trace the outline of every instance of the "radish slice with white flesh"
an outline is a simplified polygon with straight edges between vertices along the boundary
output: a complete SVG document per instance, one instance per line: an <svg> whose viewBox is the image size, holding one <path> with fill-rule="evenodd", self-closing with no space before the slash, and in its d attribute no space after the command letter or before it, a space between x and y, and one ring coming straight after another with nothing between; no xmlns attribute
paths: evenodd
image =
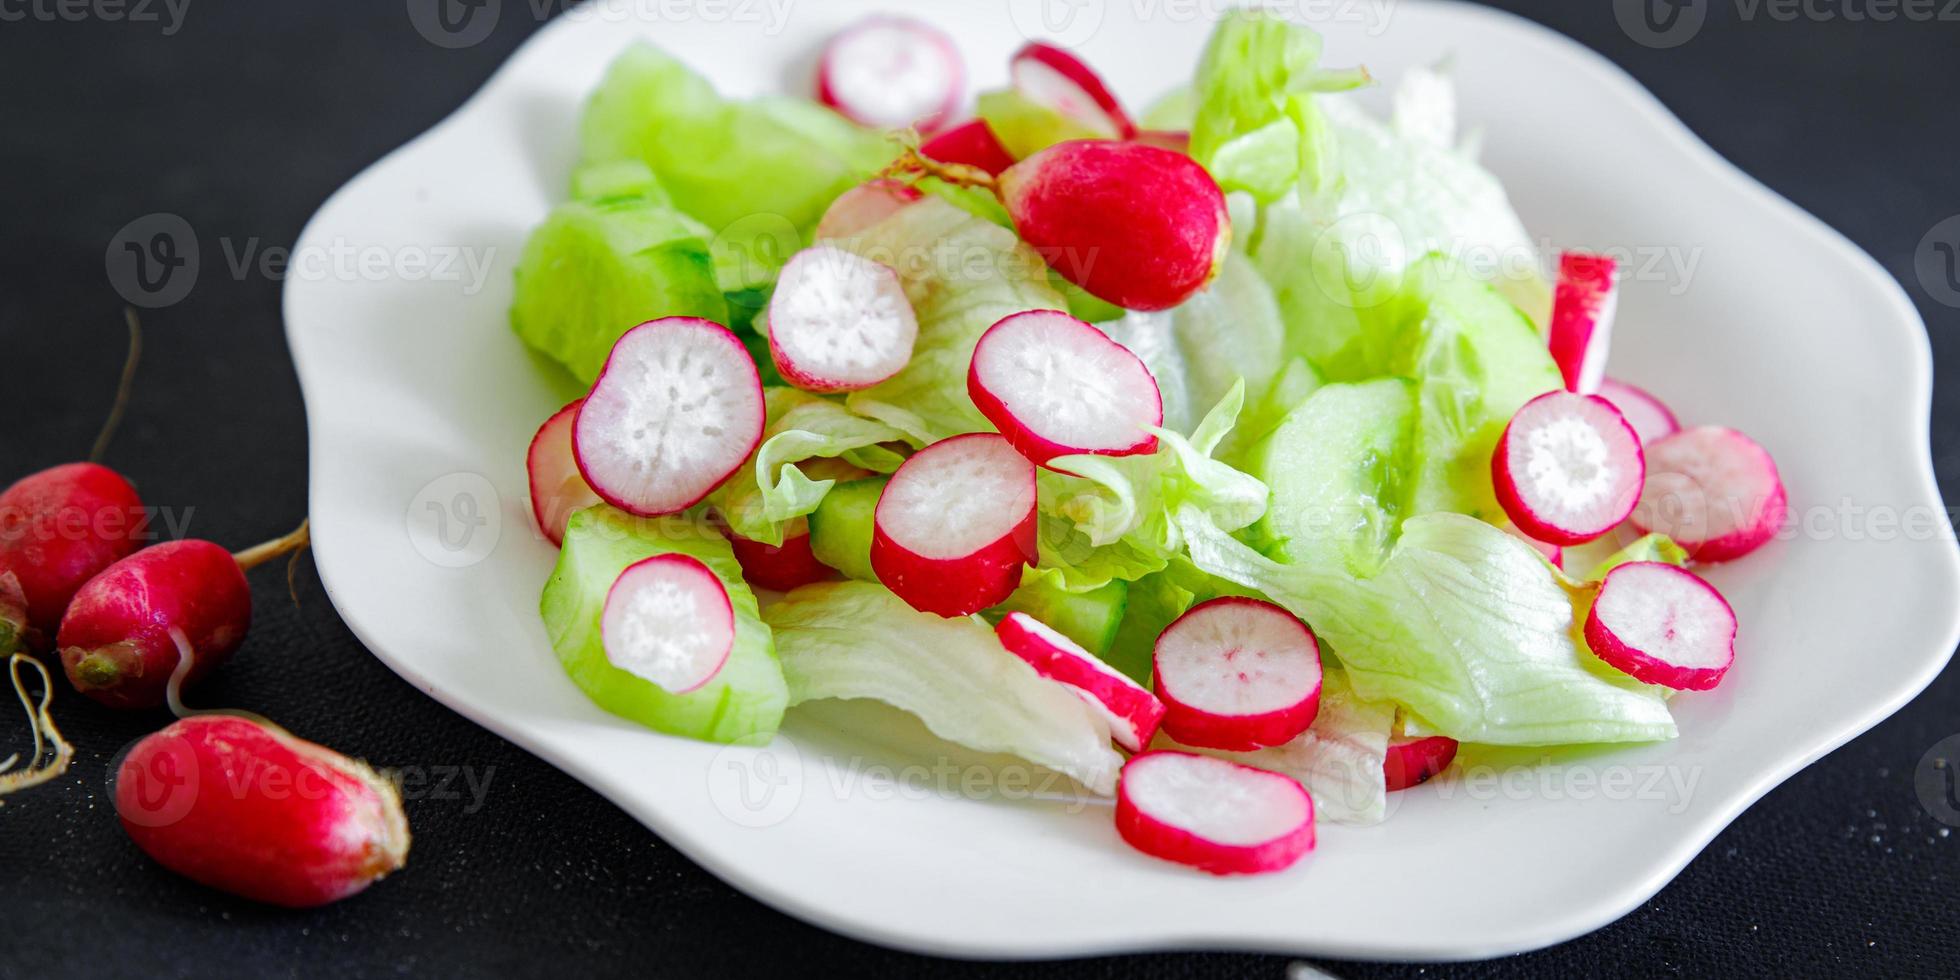
<svg viewBox="0 0 1960 980"><path fill-rule="evenodd" d="M1549 348L1569 390L1582 394L1596 394L1603 380L1610 347L1611 330L1617 307L1616 260L1608 256L1566 251L1560 255L1560 267L1549 331Z"/></svg>
<svg viewBox="0 0 1960 980"><path fill-rule="evenodd" d="M1706 426L1687 429L1658 441L1647 449L1648 470L1639 503L1631 515L1632 523L1643 533L1659 532L1668 535L1698 562L1717 562L1744 556L1775 537L1787 514L1787 495L1774 461L1767 450L1742 433L1728 428Z"/></svg>
<svg viewBox="0 0 1960 980"><path fill-rule="evenodd" d="M900 182L886 178L879 178L857 186L841 194L823 214L814 232L815 240L848 239L881 222L907 205L921 199L923 195L916 189Z"/></svg>
<svg viewBox="0 0 1960 980"><path fill-rule="evenodd" d="M1067 50L1041 42L1030 42L1014 55L1010 63L1010 74L1016 93L1034 103L1048 108L1109 138L1128 139L1136 135L1137 129L1114 95L1094 71Z"/></svg>
<svg viewBox="0 0 1960 980"><path fill-rule="evenodd" d="M1160 634L1153 652L1153 690L1165 704L1164 732L1186 745L1243 752L1284 744L1308 729L1317 715L1322 684L1322 667L1317 639L1304 622L1277 605L1252 598L1228 596L1201 603L1183 614Z"/></svg>
<svg viewBox="0 0 1960 980"><path fill-rule="evenodd" d="M1582 543L1606 533L1628 516L1639 497L1646 466L1638 437L1611 403L1597 396L1555 391L1536 397L1519 409L1504 430L1492 457L1492 476L1497 499L1518 530L1536 541L1562 546Z"/></svg>
<svg viewBox="0 0 1960 980"><path fill-rule="evenodd" d="M1040 675L1068 686L1109 721L1115 742L1132 753L1142 751L1150 742L1163 718L1165 706L1147 689L1112 668L1063 635L1023 612L1010 612L995 628L1004 648L1031 665Z"/></svg>
<svg viewBox="0 0 1960 980"><path fill-rule="evenodd" d="M601 616L601 645L610 664L674 694L683 694L703 686L717 674L730 656L735 636L734 614L725 584L699 560L681 554L661 554L627 566L609 590Z"/></svg>
<svg viewBox="0 0 1960 980"><path fill-rule="evenodd" d="M1680 431L1681 425L1672 411L1662 402L1650 393L1633 385L1610 378L1602 380L1597 394L1612 402L1635 431L1644 446Z"/></svg>
<svg viewBox="0 0 1960 980"><path fill-rule="evenodd" d="M920 148L921 154L931 159L946 163L963 164L976 167L995 177L1015 164L1015 159L999 140L997 136L984 119L976 119L945 130L924 143Z"/></svg>
<svg viewBox="0 0 1960 980"><path fill-rule="evenodd" d="M955 42L943 32L916 19L875 15L861 20L833 36L823 50L819 67L818 100L858 123L877 128L914 127L924 133L935 129L958 108L964 83L964 66Z"/></svg>
<svg viewBox="0 0 1960 980"><path fill-rule="evenodd" d="M833 245L821 244L798 252L783 266L766 312L766 326L772 359L785 380L799 388L822 393L862 390L896 375L910 361L918 332L917 318L897 274L889 267Z"/></svg>
<svg viewBox="0 0 1960 980"><path fill-rule="evenodd" d="M1384 773L1387 792L1395 792L1424 783L1448 767L1456 755L1459 745L1455 739L1440 735L1423 737L1392 736L1389 742L1384 762Z"/></svg>
<svg viewBox="0 0 1960 980"><path fill-rule="evenodd" d="M1026 457L1042 466L1055 457L1078 454L1121 456L1155 452L1158 439L1145 428L1163 425L1163 402L1155 379L1135 353L1092 326L1059 311L1033 310L1007 316L993 325L976 343L968 374L968 393L980 411Z"/></svg>
<svg viewBox="0 0 1960 980"><path fill-rule="evenodd" d="M1152 751L1134 756L1122 769L1118 782L1115 821L1120 836L1140 852L1218 875L1263 873L1286 869L1315 846L1314 805L1308 790L1290 777L1213 757L1173 751Z"/></svg>
<svg viewBox="0 0 1960 980"><path fill-rule="evenodd" d="M1733 662L1737 621L1729 604L1713 586L1688 570L1662 562L1635 562L1615 567L1603 580L1583 628L1587 644L1598 658L1637 680L1678 690L1707 690L1716 686Z"/></svg>
<svg viewBox="0 0 1960 980"><path fill-rule="evenodd" d="M539 529L554 546L561 546L566 526L572 513L603 502L579 471L573 447L572 432L581 399L566 406L551 416L538 430L528 448L526 465L533 515Z"/></svg>
<svg viewBox="0 0 1960 980"><path fill-rule="evenodd" d="M916 609L946 617L966 616L1005 601L1020 583L1023 565L1036 562L1036 469L998 434L974 433L941 440L906 460L888 481L875 510L870 562L881 583Z"/></svg>
<svg viewBox="0 0 1960 980"><path fill-rule="evenodd" d="M636 326L620 337L573 421L573 445L580 473L595 492L608 503L639 516L660 516L688 509L729 478L745 461L762 440L766 411L757 367L740 340L722 325L694 317L668 317Z"/></svg>

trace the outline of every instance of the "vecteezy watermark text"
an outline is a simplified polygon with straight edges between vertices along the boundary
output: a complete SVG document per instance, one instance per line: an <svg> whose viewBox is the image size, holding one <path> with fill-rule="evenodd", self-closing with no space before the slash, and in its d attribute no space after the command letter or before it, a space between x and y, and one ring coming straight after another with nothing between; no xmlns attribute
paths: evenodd
<svg viewBox="0 0 1960 980"><path fill-rule="evenodd" d="M173 36L182 28L191 0L0 0L0 23L40 22L44 23L98 21L108 23L152 24L161 25L162 36Z"/></svg>

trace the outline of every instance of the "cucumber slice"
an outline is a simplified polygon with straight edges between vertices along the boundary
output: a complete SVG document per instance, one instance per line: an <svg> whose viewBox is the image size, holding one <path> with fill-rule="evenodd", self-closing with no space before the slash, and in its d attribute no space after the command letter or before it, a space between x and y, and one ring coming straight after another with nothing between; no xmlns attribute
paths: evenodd
<svg viewBox="0 0 1960 980"><path fill-rule="evenodd" d="M812 550L818 560L853 579L875 583L879 580L871 565L869 556L874 529L874 519L877 503L889 478L880 476L838 483L827 492L815 512L808 516Z"/></svg>
<svg viewBox="0 0 1960 980"><path fill-rule="evenodd" d="M638 160L619 160L583 165L574 172L572 180L572 195L574 199L599 201L620 198L634 198L661 204L671 204L671 199L649 166Z"/></svg>
<svg viewBox="0 0 1960 980"><path fill-rule="evenodd" d="M1087 592L1072 592L1061 586L1055 576L1036 573L1029 576L1007 601L983 614L992 622L997 622L1011 612L1025 613L1065 636L1095 656L1102 657L1108 653L1115 640L1126 610L1129 583L1119 579Z"/></svg>
<svg viewBox="0 0 1960 980"><path fill-rule="evenodd" d="M543 592L540 610L553 647L574 683L602 708L662 732L714 742L765 744L777 729L788 702L788 692L776 653L772 630L761 620L755 597L746 585L728 542L707 525L687 526L677 518L640 520L604 505L579 511L570 518L558 563ZM673 694L640 677L614 666L607 658L601 639L601 615L610 587L628 566L655 554L685 554L704 563L726 586L735 617L735 641L726 663L708 683L685 694Z"/></svg>
<svg viewBox="0 0 1960 980"><path fill-rule="evenodd" d="M1284 419L1275 431L1250 451L1250 472L1271 490L1269 511L1256 526L1255 537L1269 555L1285 562L1344 570L1365 578L1384 562L1407 507L1418 416L1416 387L1406 380L1391 378L1357 384L1334 384L1321 388Z"/></svg>

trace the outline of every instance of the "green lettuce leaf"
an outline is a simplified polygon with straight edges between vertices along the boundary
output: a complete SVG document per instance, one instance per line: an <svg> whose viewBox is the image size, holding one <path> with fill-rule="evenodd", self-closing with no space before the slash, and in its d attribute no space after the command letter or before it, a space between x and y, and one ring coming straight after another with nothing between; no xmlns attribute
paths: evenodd
<svg viewBox="0 0 1960 980"><path fill-rule="evenodd" d="M1355 88L1369 81L1364 70L1329 71L1320 66L1322 43L1319 33L1266 12L1241 8L1226 16L1215 28L1198 67L1194 89L1197 106L1192 126L1191 156L1207 167L1226 191L1247 191L1263 202L1275 201L1304 180L1317 184L1319 169L1325 166L1326 147L1313 94Z"/></svg>
<svg viewBox="0 0 1960 980"><path fill-rule="evenodd" d="M883 444L903 442L904 433L876 421L851 414L843 405L788 386L765 388L767 418L764 439L746 465L707 498L738 535L770 545L781 545L787 522L813 513L836 481L829 478L813 479L795 464L809 460L841 458L852 465L879 473L893 473L904 458Z"/></svg>

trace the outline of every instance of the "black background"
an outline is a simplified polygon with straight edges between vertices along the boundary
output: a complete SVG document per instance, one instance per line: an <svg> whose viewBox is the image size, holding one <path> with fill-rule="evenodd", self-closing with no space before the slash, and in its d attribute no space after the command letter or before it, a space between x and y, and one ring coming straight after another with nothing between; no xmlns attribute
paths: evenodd
<svg viewBox="0 0 1960 980"><path fill-rule="evenodd" d="M104 247L123 224L154 211L182 214L212 253L187 300L145 315L150 343L129 418L107 459L138 482L147 503L191 514L190 533L237 547L285 532L306 510L306 422L281 330L278 280L230 273L215 243L289 245L317 204L360 169L453 110L538 25L527 4L510 1L490 38L458 51L433 46L412 29L402 2L193 0L173 37L157 23L49 20L20 0L4 0L0 30L0 477L84 456L109 399L122 354L121 302L105 276ZM0 805L0 975L501 975L567 971L669 975L834 969L854 975L1282 976L1286 958L1188 954L1000 967L892 954L803 925L730 890L583 786L437 705L364 652L302 566L297 610L271 572L258 576L257 627L243 652L200 691L202 703L254 707L301 734L386 766L467 767L490 784L480 811L464 799L411 799L415 846L407 869L354 900L309 913L272 912L187 883L152 866L119 831L103 791L107 760L165 718L111 713L64 691L56 709L80 752L70 776ZM1582 974L1953 974L1960 845L1916 802L1913 773L1933 744L1959 730L1960 667L1887 722L1804 771L1748 811L1653 901L1599 933L1536 954L1466 965L1321 964L1341 976ZM1640 46L1618 27L1608 2L1510 4L1622 64L1723 155L1855 240L1905 283L1926 321L1942 376L1960 370L1960 311L1937 303L1914 276L1914 251L1937 221L1960 212L1960 21L1775 20L1766 8L1720 0L1693 41L1668 51ZM1934 400L1932 451L1948 497L1960 488L1960 386L1947 384ZM1864 2L1813 3L1811 12L1860 12Z"/></svg>

